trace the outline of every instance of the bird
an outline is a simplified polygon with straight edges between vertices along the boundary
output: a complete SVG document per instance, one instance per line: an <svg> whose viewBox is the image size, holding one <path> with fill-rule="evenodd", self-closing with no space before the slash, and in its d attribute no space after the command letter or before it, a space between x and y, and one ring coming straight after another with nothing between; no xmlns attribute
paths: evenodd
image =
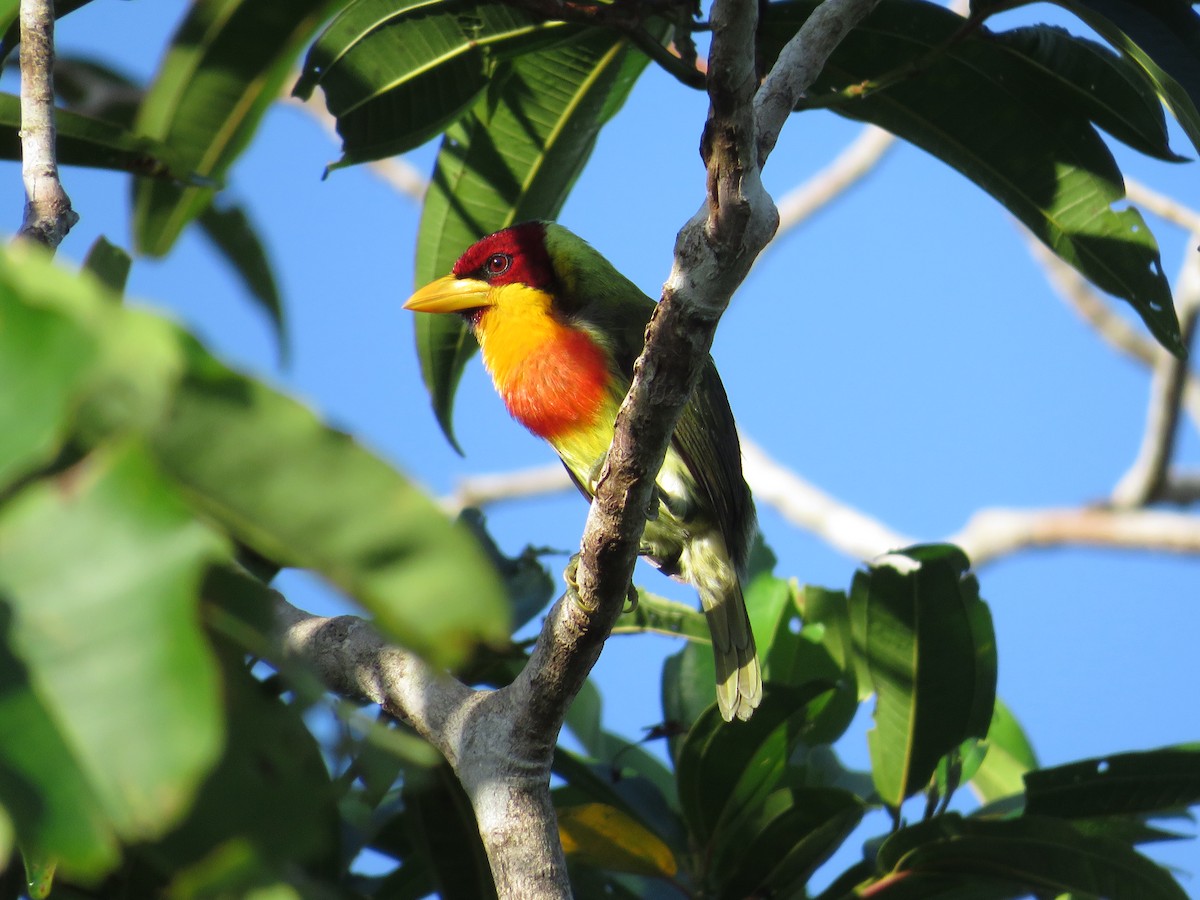
<svg viewBox="0 0 1200 900"><path fill-rule="evenodd" d="M657 305L587 242L556 222L528 221L485 236L463 252L450 272L414 292L403 308L419 313L461 315L479 344L484 366L510 415L555 450L577 487L589 501L594 495L614 434L615 417L632 380L635 360L643 349L645 329ZM740 444L726 393L711 356L706 362L696 390L682 412L656 480L656 495L638 552L663 572L696 587L710 630L715 661L717 706L725 722L748 719L762 699L762 677L742 587L756 526L754 503L742 472Z"/></svg>

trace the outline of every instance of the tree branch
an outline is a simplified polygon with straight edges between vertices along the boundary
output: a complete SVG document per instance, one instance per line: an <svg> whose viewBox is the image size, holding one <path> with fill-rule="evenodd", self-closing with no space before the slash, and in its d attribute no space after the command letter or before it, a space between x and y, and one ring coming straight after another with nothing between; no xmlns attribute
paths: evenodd
<svg viewBox="0 0 1200 900"><path fill-rule="evenodd" d="M1140 507L1159 499L1166 485L1168 472L1175 447L1182 399L1188 373L1188 361L1174 356L1158 348L1142 444L1135 462L1117 484L1112 494L1112 504L1124 508ZM1174 292L1183 346L1190 349L1195 333L1197 316L1200 312L1200 259L1193 253L1187 253ZM1192 233L1189 243L1193 244L1200 239L1200 233Z"/></svg>
<svg viewBox="0 0 1200 900"><path fill-rule="evenodd" d="M79 218L71 207L70 201L60 182L56 157L56 139L52 67L54 60L54 0L21 0L19 17L20 25L21 115L22 172L26 195L23 221L17 236L42 244L54 251Z"/></svg>
<svg viewBox="0 0 1200 900"><path fill-rule="evenodd" d="M1096 507L1078 509L982 510L974 514L961 531L947 539L963 548L976 568L1020 550L1061 546L1089 546L1193 554L1200 553L1200 518L1180 513L1150 510L1124 510Z"/></svg>

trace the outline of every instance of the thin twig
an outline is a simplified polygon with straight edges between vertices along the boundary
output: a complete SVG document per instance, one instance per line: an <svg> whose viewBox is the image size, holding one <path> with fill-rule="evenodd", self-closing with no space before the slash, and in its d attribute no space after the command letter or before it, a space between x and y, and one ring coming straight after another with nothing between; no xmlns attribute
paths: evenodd
<svg viewBox="0 0 1200 900"><path fill-rule="evenodd" d="M18 236L36 242L55 250L71 228L79 220L61 183L56 157L56 138L53 83L54 43L54 0L21 0L20 14L21 124L22 172L26 195L23 221Z"/></svg>
<svg viewBox="0 0 1200 900"><path fill-rule="evenodd" d="M1158 499L1164 490L1176 443L1182 398L1188 372L1188 361L1159 350L1153 376L1142 443L1135 461L1113 490L1112 501L1115 506L1126 508L1140 507ZM1200 257L1190 252L1185 258L1174 292L1182 343L1185 348L1191 348L1200 309ZM1190 243L1200 240L1200 233L1192 233Z"/></svg>

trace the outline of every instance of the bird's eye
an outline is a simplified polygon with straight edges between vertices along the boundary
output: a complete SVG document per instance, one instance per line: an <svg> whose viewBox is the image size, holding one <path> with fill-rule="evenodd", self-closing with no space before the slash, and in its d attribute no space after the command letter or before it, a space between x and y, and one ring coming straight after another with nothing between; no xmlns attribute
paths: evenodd
<svg viewBox="0 0 1200 900"><path fill-rule="evenodd" d="M513 258L509 255L501 253L496 253L489 257L486 262L484 268L486 274L492 277L504 274L511 266Z"/></svg>

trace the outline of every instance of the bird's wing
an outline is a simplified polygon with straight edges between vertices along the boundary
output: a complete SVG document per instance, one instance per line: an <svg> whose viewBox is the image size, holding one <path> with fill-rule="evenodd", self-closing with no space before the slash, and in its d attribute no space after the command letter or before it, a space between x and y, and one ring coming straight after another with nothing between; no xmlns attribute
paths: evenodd
<svg viewBox="0 0 1200 900"><path fill-rule="evenodd" d="M706 365L696 390L683 411L672 440L673 446L711 502L713 514L720 526L734 566L741 574L744 570L755 528L755 516L752 499L742 473L740 446L733 417L724 388L711 358Z"/></svg>

